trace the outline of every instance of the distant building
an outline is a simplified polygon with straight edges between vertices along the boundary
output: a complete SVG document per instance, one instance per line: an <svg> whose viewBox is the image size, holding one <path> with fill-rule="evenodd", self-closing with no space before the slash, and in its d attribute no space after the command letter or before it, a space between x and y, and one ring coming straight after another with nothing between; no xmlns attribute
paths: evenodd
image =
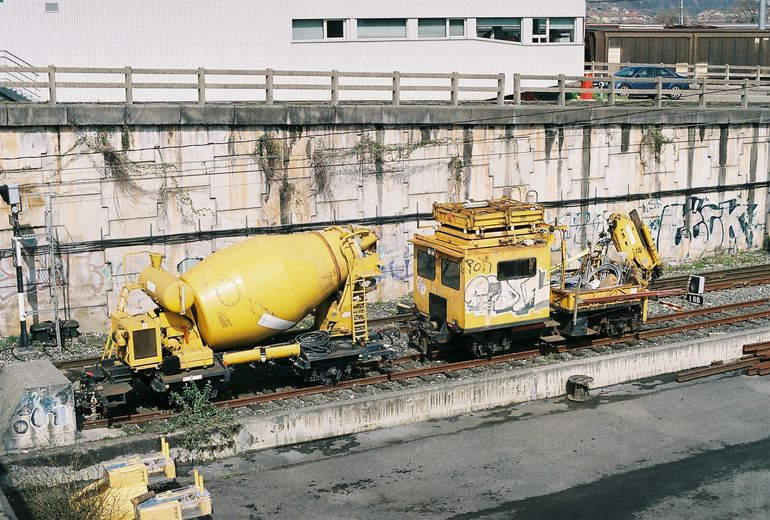
<svg viewBox="0 0 770 520"><path fill-rule="evenodd" d="M0 3L0 48L35 65L80 66L96 67L119 66L170 68L260 68L322 70L493 73L506 72L510 89L513 73L577 75L583 72L583 27L586 7L584 0L551 0L543 2L520 0L391 0L387 1L309 0L5 0Z"/></svg>

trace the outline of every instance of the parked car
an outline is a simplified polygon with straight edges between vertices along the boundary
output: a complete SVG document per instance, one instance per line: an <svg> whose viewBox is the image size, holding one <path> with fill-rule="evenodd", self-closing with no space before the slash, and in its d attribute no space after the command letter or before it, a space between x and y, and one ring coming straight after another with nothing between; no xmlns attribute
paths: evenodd
<svg viewBox="0 0 770 520"><path fill-rule="evenodd" d="M657 66L627 66L617 71L613 76L616 89L622 94L623 90L636 89L647 89L652 90L656 89L656 81L639 81L639 79L654 80L660 76L662 79L662 89L669 92L665 94L672 99L680 99L682 90L689 90L689 84L686 76L681 75L665 67ZM596 82L602 87L606 87L610 84L606 80Z"/></svg>

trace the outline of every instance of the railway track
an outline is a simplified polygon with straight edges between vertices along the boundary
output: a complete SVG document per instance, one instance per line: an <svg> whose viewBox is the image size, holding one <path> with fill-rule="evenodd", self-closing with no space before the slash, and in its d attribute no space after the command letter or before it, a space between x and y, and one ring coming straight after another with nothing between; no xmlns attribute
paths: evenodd
<svg viewBox="0 0 770 520"><path fill-rule="evenodd" d="M706 285L705 290L710 291L728 289L753 285L760 285L770 283L770 263L760 265L722 270L705 273L700 274L706 278ZM660 278L651 284L650 289L656 291L672 289L682 289L686 288L690 274Z"/></svg>
<svg viewBox="0 0 770 520"><path fill-rule="evenodd" d="M413 368L368 376L341 382L333 386L322 385L302 388L297 388L260 395L253 395L214 402L217 407L232 408L257 405L275 401L325 394L342 390L430 376L437 374L444 374L496 364L506 363L533 358L550 353L564 353L650 339L694 330L710 328L758 319L770 318L770 307L757 311L641 331L615 338L599 338L587 341L567 342L559 345L510 353L483 359L473 359ZM746 302L734 303L669 314L652 318L649 322L656 323L688 319L709 314L718 314L740 309L745 309L770 304L768 298ZM85 429L143 423L155 420L172 418L175 412L163 410L144 413L131 414L109 419L96 419L83 422L81 426ZM424 359L424 355L414 354L393 360L395 365L401 365Z"/></svg>
<svg viewBox="0 0 770 520"><path fill-rule="evenodd" d="M770 284L770 264L715 271L703 274L706 278L706 291L722 290L753 285ZM681 289L683 293L690 275L679 275L670 277L660 278L651 284L650 291L665 291ZM100 355L70 360L53 362L55 366L62 370L80 368L97 363L101 359ZM408 321L412 315L408 313L402 313L391 316L370 319L369 324L374 329L380 328ZM695 310L692 315L697 315L705 312L702 310ZM653 318L648 322L652 323L659 320L659 318Z"/></svg>

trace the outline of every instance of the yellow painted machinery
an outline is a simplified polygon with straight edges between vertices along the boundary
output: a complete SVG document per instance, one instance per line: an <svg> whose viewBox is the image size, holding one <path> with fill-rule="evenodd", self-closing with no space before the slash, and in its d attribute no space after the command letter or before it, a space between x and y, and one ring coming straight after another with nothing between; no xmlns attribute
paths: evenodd
<svg viewBox="0 0 770 520"><path fill-rule="evenodd" d="M569 275L562 269L561 282L551 289L551 302L554 319L560 323L559 331L572 337L594 333L616 336L634 329L646 320L649 299L657 295L648 291L649 283L661 273L661 260L648 227L641 220L634 209L628 215L616 213L609 218L607 231L600 236L592 251L584 257L578 271ZM615 254L609 252L610 243L614 246Z"/></svg>
<svg viewBox="0 0 770 520"><path fill-rule="evenodd" d="M380 360L389 356L389 351L383 343L370 341L367 325L366 293L374 287L375 278L380 274L375 235L368 227L330 227L322 231L283 235L264 235L253 237L215 252L178 276L163 269L163 255L149 253L149 265L140 272L138 280L122 287L117 307L110 318L110 330L101 363L85 382L90 408L121 405L138 375L147 380L155 391L164 392L175 384L205 379L228 380L230 365L277 360L290 360L297 372L309 381L334 381L346 375L355 362ZM265 342L294 326L311 313L315 318L313 331L283 343L271 344ZM126 311L130 291L141 291L152 299L156 307L137 315Z"/></svg>
<svg viewBox="0 0 770 520"><path fill-rule="evenodd" d="M660 258L647 228L633 210L629 215L615 214L609 219L607 233L601 237L595 248L580 255L581 268L569 278L566 272L566 253L562 239L562 262L552 267L551 257L557 231L566 231L563 227L545 222L543 206L504 199L475 202L434 204L433 215L438 225L433 235L416 235L412 241L414 245L414 307L419 319L411 331L411 341L424 350L429 343L443 343L457 338L477 356L486 356L505 350L529 337L555 341L564 339L556 331L575 336L598 332L618 334L644 321L649 293L646 287L660 269ZM612 243L620 258L611 259L607 249ZM561 270L560 280L554 284L550 275Z"/></svg>
<svg viewBox="0 0 770 520"><path fill-rule="evenodd" d="M80 490L70 498L71 502L78 503L76 509L87 509L93 512L98 510L103 518L111 520L180 520L206 517L212 513L211 495L204 489L202 477L194 470L194 484L180 487L176 481L176 467L165 438L161 438L161 451L148 457L132 457L109 465L104 468L99 479Z"/></svg>
<svg viewBox="0 0 770 520"><path fill-rule="evenodd" d="M521 334L541 335L550 316L549 302L551 247L554 241L554 227L545 223L543 206L504 199L478 202L433 204L433 216L439 225L434 235L416 235L412 241L414 245L415 265L413 297L416 311L426 320L412 331L413 341L425 348L427 343L448 341L452 335L464 335L464 341L476 355L482 356L508 349L513 338L510 329L515 326Z"/></svg>

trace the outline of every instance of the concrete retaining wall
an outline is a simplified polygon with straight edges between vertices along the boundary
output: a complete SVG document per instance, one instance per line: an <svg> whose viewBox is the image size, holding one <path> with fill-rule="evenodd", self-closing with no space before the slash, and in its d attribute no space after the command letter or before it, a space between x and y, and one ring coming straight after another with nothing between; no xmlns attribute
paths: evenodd
<svg viewBox="0 0 770 520"><path fill-rule="evenodd" d="M666 259L694 258L715 250L760 248L766 235L770 109L486 107L406 106L293 106L67 105L57 106L0 104L0 168L4 181L24 184L22 224L44 244L45 192L54 193L53 220L59 235L64 288L59 293L84 330L103 331L122 284L146 263L146 258L133 257L125 269L120 265L125 252L150 249L165 252L170 270L185 257L202 257L251 233L272 229L286 231L297 225L363 219L377 227L384 274L378 298L398 297L411 290L411 251L407 241L418 228L417 213L429 213L433 202L507 196L546 203L548 219L568 226L567 247L572 253L595 241L612 211L639 209ZM29 249L25 258L30 309L50 309L44 248ZM17 326L16 291L11 259L6 250L0 262L0 333L14 333ZM10 242L6 219L0 217L0 247ZM134 310L142 301L136 298L129 302ZM34 319L49 319L45 311Z"/></svg>

